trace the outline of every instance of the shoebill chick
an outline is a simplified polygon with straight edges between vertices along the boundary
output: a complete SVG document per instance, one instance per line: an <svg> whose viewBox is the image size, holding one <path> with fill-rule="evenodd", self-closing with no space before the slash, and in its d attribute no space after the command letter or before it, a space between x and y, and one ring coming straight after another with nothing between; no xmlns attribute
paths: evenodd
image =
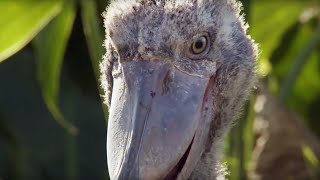
<svg viewBox="0 0 320 180"><path fill-rule="evenodd" d="M101 64L101 80L105 93L105 99L109 109L109 114L107 140L107 153L109 173L112 180L142 179L146 180L169 179L216 179L224 173L219 164L224 137L239 112L244 101L249 95L255 81L255 61L257 54L256 46L246 33L247 27L240 13L241 5L233 0L113 0L104 14L106 38L105 43L106 53Z"/></svg>

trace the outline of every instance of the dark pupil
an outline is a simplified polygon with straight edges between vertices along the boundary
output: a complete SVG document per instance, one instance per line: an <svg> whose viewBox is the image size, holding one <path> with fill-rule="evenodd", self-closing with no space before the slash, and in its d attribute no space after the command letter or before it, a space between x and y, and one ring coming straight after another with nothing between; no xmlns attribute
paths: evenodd
<svg viewBox="0 0 320 180"><path fill-rule="evenodd" d="M195 42L195 48L197 49L201 49L203 46L203 42L200 40L199 40Z"/></svg>

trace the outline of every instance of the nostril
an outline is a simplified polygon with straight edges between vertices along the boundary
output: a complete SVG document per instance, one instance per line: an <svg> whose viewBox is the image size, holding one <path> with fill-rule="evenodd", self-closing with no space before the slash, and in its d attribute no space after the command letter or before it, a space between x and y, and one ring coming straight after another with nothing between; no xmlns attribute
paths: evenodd
<svg viewBox="0 0 320 180"><path fill-rule="evenodd" d="M154 98L156 94L156 92L152 91L151 90L150 94L152 98Z"/></svg>
<svg viewBox="0 0 320 180"><path fill-rule="evenodd" d="M169 85L171 81L172 83L172 79L171 72L172 71L168 70L165 75L162 83L162 88L161 95L163 95L167 94L169 90Z"/></svg>

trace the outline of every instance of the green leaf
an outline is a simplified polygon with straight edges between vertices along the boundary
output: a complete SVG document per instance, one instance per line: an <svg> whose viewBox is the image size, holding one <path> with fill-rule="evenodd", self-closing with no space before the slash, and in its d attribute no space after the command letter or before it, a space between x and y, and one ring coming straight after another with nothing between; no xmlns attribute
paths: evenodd
<svg viewBox="0 0 320 180"><path fill-rule="evenodd" d="M96 75L99 74L99 63L102 57L103 53L103 48L102 43L103 45L102 25L99 21L96 4L95 5L95 1L89 0L82 0L81 3L82 12L81 12L83 24L84 31L88 45L89 51L94 68Z"/></svg>
<svg viewBox="0 0 320 180"><path fill-rule="evenodd" d="M303 155L305 159L308 163L309 164L313 166L314 167L319 167L320 163L319 165L319 161L317 157L313 151L309 146L303 145L302 148Z"/></svg>
<svg viewBox="0 0 320 180"><path fill-rule="evenodd" d="M319 23L312 36L307 43L301 50L297 56L294 62L293 61L292 67L288 75L281 88L279 96L280 100L284 101L288 98L296 80L303 68L310 56L313 50L315 50L320 42L320 23Z"/></svg>
<svg viewBox="0 0 320 180"><path fill-rule="evenodd" d="M97 15L98 15L96 2L92 0L81 0L81 4L82 12L81 12L83 24L84 31L88 46L94 72L98 83L100 78L99 64L102 58L104 50L103 49L103 45L102 47L104 36L103 38L102 31L103 33L102 27L103 27L102 23L99 19ZM103 106L103 110L106 116L107 116L107 108L103 102L103 100L101 96L101 101ZM98 86L98 90L101 95L104 94L103 91L100 86ZM100 20L103 18L101 17L100 16Z"/></svg>
<svg viewBox="0 0 320 180"><path fill-rule="evenodd" d="M61 69L61 65L63 60L66 47L72 28L76 12L74 0L66 1L60 14L35 38L34 43L35 52L37 59L37 68L38 78L46 105L60 125L67 129L72 134L76 133L77 129L70 123L66 121L59 108L58 103L59 81Z"/></svg>
<svg viewBox="0 0 320 180"><path fill-rule="evenodd" d="M39 31L45 27L60 11L62 6L62 0L47 1L31 0L0 0L0 25L1 29L0 34L0 62L1 62L15 53L25 46L29 42L37 35Z"/></svg>
<svg viewBox="0 0 320 180"><path fill-rule="evenodd" d="M272 53L280 42L282 36L290 26L291 27L294 23L296 23L306 6L308 1L276 1L266 1L256 0L251 4L252 10L251 14L252 20L250 26L250 33L255 41L259 44L261 52L259 58L260 68L259 75L265 75L269 73L271 69L269 59Z"/></svg>
<svg viewBox="0 0 320 180"><path fill-rule="evenodd" d="M285 54L273 68L272 76L274 81L276 81L277 86L282 85L280 90L279 88L274 89L274 93L279 93L281 89L282 98L290 108L294 110L304 117L308 122L312 124L310 127L315 130L320 134L319 130L317 130L320 126L317 109L320 109L316 105L320 98L320 79L319 62L320 54L316 47L316 41L319 45L319 24L316 28L313 23L310 22L305 24L300 24L299 31L293 39L291 44L287 44L288 48ZM288 84L285 87L284 84Z"/></svg>
<svg viewBox="0 0 320 180"><path fill-rule="evenodd" d="M320 167L319 160L314 152L312 148L307 145L302 145L301 149L303 154L303 157L305 161L305 163L307 167L308 172L310 176L310 179L319 179Z"/></svg>

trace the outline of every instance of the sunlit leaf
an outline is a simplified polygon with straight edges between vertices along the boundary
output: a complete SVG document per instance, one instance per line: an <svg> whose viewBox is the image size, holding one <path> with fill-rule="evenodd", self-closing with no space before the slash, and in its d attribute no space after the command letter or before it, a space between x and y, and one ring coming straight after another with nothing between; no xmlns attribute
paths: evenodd
<svg viewBox="0 0 320 180"><path fill-rule="evenodd" d="M312 149L308 146L306 145L304 145L301 147L303 156L306 164L308 168L308 172L310 176L310 179L320 179L316 177L320 176L319 175L320 166L319 165L319 161L316 155Z"/></svg>
<svg viewBox="0 0 320 180"><path fill-rule="evenodd" d="M290 2L278 1L254 1L252 7L252 20L250 32L253 37L260 45L262 50L261 55L262 59L263 58L269 57L271 52L272 52L277 44L281 39L281 37L287 28L297 21L297 20L302 13L305 7L305 1L294 1Z"/></svg>
<svg viewBox="0 0 320 180"><path fill-rule="evenodd" d="M260 68L260 75L266 75L271 71L271 67L269 62L268 62L271 55L274 50L280 42L283 34L289 27L296 22L300 16L307 5L306 1L260 1L256 0L251 4L252 10L251 14L252 16L252 20L250 24L250 33L255 41L259 44L260 50L260 62L262 61Z"/></svg>
<svg viewBox="0 0 320 180"><path fill-rule="evenodd" d="M314 167L318 167L319 169L319 161L317 157L313 151L309 146L302 146L302 149L303 155L308 164L312 165Z"/></svg>
<svg viewBox="0 0 320 180"><path fill-rule="evenodd" d="M0 0L0 28L1 26L0 35L0 62L9 57L18 51L22 48L35 37L38 32L44 27L60 12L63 2L62 0L45 1L33 0Z"/></svg>
<svg viewBox="0 0 320 180"><path fill-rule="evenodd" d="M37 67L38 79L40 83L44 99L49 109L53 115L56 120L65 128L71 133L75 134L76 129L71 123L67 122L62 114L59 109L58 103L59 81L61 69L61 65L63 60L66 47L72 28L76 12L75 7L75 3L71 0L65 2L63 8L60 14L35 38L34 42L35 52L37 59Z"/></svg>

